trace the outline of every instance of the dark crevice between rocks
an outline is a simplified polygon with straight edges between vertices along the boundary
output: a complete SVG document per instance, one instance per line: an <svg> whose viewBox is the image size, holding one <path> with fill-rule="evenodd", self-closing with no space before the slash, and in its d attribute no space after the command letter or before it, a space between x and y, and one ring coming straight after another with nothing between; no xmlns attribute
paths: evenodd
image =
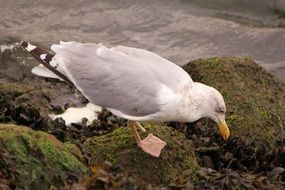
<svg viewBox="0 0 285 190"><path fill-rule="evenodd" d="M127 121L116 116L115 116L108 111L106 110L102 110L102 112L98 113L98 119L93 121L91 125L87 125L87 119L83 118L81 123L73 123L69 126L65 126L65 122L62 118L58 118L54 120L49 119L47 120L47 124L44 125L39 129L45 131L53 135L63 142L73 140L71 141L78 140L82 143L83 142L89 137L98 136L106 134L113 131L114 129L118 127L122 127L127 125Z"/></svg>

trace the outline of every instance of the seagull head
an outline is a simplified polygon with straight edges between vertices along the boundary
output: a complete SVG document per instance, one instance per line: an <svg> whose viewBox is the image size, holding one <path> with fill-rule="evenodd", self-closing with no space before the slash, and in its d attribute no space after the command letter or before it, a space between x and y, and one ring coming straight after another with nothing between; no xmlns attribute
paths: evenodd
<svg viewBox="0 0 285 190"><path fill-rule="evenodd" d="M202 117L206 117L211 119L212 120L217 123L222 138L226 140L229 136L230 132L225 120L226 106L223 97L219 91L212 87L199 83L198 85L199 87L199 91L198 89L200 99L199 104L198 106L202 113L201 114Z"/></svg>

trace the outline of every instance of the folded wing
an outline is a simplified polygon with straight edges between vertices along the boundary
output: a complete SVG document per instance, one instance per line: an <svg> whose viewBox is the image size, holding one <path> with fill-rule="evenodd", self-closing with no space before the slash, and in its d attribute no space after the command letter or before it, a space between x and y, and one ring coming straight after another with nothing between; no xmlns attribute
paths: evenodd
<svg viewBox="0 0 285 190"><path fill-rule="evenodd" d="M129 48L122 46L115 47L110 49L101 44L88 43L84 44L75 42L62 42L59 44L54 44L51 48L55 53L54 58L63 69L65 74L72 82L91 102L106 108L119 111L126 115L138 117L152 114L158 112L160 108L159 103L156 98L159 91L162 85L166 86L175 92L176 84L181 80L185 80L185 73L181 68L151 52L134 48Z"/></svg>

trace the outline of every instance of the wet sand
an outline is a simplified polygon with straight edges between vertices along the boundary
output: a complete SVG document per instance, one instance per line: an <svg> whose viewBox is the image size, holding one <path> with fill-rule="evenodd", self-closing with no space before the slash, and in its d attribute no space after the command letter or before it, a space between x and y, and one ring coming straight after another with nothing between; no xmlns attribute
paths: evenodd
<svg viewBox="0 0 285 190"><path fill-rule="evenodd" d="M197 10L194 5L186 1L173 0L145 1L135 1L131 0L119 1L115 0L107 1L100 0L96 1L87 0L83 1L68 0L56 1L52 2L44 0L33 1L29 0L22 2L15 0L1 1L0 14L0 40L8 36L16 37L20 40L25 40L39 43L46 46L59 41L69 41L74 40L84 42L101 42L109 46L120 45L132 46L146 49L153 51L174 62L180 65L185 64L191 60L203 57L207 57L221 55L227 55L248 56L254 59L272 73L284 81L285 81L285 29L281 28L275 28L255 27L239 24L235 22L213 17L201 15L197 16Z"/></svg>

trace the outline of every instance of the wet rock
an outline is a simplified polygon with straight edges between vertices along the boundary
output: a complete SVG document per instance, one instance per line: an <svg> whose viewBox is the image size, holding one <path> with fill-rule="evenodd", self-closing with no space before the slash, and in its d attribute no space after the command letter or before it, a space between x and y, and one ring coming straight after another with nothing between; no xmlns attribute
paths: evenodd
<svg viewBox="0 0 285 190"><path fill-rule="evenodd" d="M106 119L108 123L111 122L111 124L115 124L117 121L117 119L113 116L108 116L110 117L106 117L108 118Z"/></svg>
<svg viewBox="0 0 285 190"><path fill-rule="evenodd" d="M41 116L39 110L32 106L27 104L23 103L18 106L17 105L16 110L15 108L16 114L14 120L17 120L17 123L24 125L29 126L32 128L39 124L40 125L42 125L38 123L41 122Z"/></svg>
<svg viewBox="0 0 285 190"><path fill-rule="evenodd" d="M48 119L47 124L41 130L47 131L48 133L52 134L62 141L74 140L78 140L83 141L87 139L85 138L96 136L98 136L112 132L115 129L119 127L125 126L127 125L127 121L123 119L118 118L109 112L105 110L104 110L98 114L100 115L105 115L106 117L107 118L101 117L98 118L103 120L94 120L91 125L87 124L87 119L85 118L84 117L80 123L73 123L69 126L66 126L64 121L62 118L58 118L54 120Z"/></svg>
<svg viewBox="0 0 285 190"><path fill-rule="evenodd" d="M59 105L52 105L52 110L54 114L62 114L64 111L64 109Z"/></svg>
<svg viewBox="0 0 285 190"><path fill-rule="evenodd" d="M233 154L230 152L226 152L224 158L225 156L225 160L228 161L232 160L233 158Z"/></svg>
<svg viewBox="0 0 285 190"><path fill-rule="evenodd" d="M201 164L203 167L210 168L214 168L214 165L210 157L208 156L203 156L201 159Z"/></svg>

